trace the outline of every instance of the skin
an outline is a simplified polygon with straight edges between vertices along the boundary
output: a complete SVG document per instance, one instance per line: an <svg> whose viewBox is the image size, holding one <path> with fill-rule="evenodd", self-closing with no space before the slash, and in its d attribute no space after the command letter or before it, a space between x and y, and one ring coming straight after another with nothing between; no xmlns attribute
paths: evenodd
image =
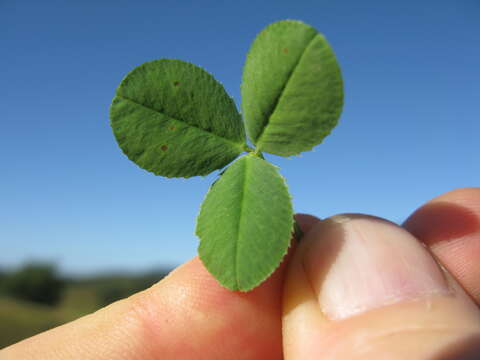
<svg viewBox="0 0 480 360"><path fill-rule="evenodd" d="M301 320L288 315L292 305L299 301L309 301L310 294L306 288L298 258L305 249L304 243L293 247L280 268L263 284L249 293L230 292L219 286L196 257L182 265L153 287L82 318L0 350L0 360L21 359L78 359L141 360L158 359L317 359L430 359L445 360L478 358L480 351L480 248L480 188L467 188L452 191L435 198L414 212L403 224L404 228L425 244L445 272L445 277L459 296L428 298L428 312L423 301L402 303L370 311L338 322L329 320L318 308L313 309L313 330L307 333L299 333ZM305 235L318 230L323 222L311 215L296 215ZM310 343L305 348L298 345L302 343Z"/></svg>

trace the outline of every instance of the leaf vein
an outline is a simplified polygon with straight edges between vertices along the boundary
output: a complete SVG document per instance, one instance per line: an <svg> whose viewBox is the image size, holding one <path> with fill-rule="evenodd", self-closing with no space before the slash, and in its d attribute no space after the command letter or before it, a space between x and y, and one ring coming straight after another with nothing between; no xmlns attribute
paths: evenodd
<svg viewBox="0 0 480 360"><path fill-rule="evenodd" d="M246 186L248 175L247 177L248 159L247 157L245 160L245 165L243 179L242 189L240 201L240 205L239 218L237 228L237 238L235 244L235 277L236 283L238 290L240 287L238 274L239 272L238 268L239 262L239 244L241 236L240 235L242 227L242 219L244 219L245 197L246 191L247 186Z"/></svg>
<svg viewBox="0 0 480 360"><path fill-rule="evenodd" d="M205 130L200 127L190 124L180 119L178 119L167 114L133 100L122 95L117 95L118 97L131 103L149 110L150 111L163 115L174 121L184 124L192 128L202 132L220 139L230 145L232 145L236 148L240 148L241 152L245 151L246 144L237 143L229 139L212 132Z"/></svg>
<svg viewBox="0 0 480 360"><path fill-rule="evenodd" d="M260 148L261 138L263 137L264 133L270 122L271 118L275 112L276 108L280 101L294 73L301 61L307 50L311 44L318 34L314 34L305 47L302 53L299 57L289 73L286 81L285 82L278 95L274 100L271 106L266 115L267 119L265 125L260 132L259 136L258 136L256 141L258 150Z"/></svg>

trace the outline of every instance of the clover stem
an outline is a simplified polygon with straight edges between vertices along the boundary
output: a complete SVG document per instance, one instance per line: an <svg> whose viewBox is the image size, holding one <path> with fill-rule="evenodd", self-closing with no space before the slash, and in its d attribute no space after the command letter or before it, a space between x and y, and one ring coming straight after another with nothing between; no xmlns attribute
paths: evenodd
<svg viewBox="0 0 480 360"><path fill-rule="evenodd" d="M257 151L253 154L256 156L264 160L265 160L264 156L263 155L260 151Z"/></svg>
<svg viewBox="0 0 480 360"><path fill-rule="evenodd" d="M295 218L294 221L294 233L293 235L295 239L297 242L298 243L301 241L304 235L303 231L302 231L300 226L296 220Z"/></svg>

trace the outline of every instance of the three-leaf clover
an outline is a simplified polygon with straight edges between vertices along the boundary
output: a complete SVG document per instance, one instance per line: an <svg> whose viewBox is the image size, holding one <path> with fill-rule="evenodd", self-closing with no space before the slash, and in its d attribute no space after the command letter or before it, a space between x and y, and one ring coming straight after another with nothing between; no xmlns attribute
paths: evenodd
<svg viewBox="0 0 480 360"><path fill-rule="evenodd" d="M128 158L144 169L166 177L182 177L203 176L229 165L209 189L197 220L196 233L200 239L199 256L210 273L225 287L232 290L248 291L259 285L278 267L289 247L294 227L293 211L290 197L284 180L274 165L264 159L262 152L283 156L297 155L321 143L336 125L343 106L343 85L340 70L333 51L323 36L312 27L299 21L286 20L271 24L257 36L247 56L241 88L243 114L241 115L221 84L200 67L180 60L164 59L148 62L136 68L125 77L118 88L110 110L111 125L118 143ZM245 126L253 147L247 144ZM236 160L243 152L248 152Z"/></svg>

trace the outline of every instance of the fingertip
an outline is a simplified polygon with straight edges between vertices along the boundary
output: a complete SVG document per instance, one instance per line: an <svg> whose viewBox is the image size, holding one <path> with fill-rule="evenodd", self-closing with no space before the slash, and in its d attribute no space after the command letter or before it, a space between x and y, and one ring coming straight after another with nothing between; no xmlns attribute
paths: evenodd
<svg viewBox="0 0 480 360"><path fill-rule="evenodd" d="M250 292L231 291L221 286L206 269L202 262L197 257L180 267L163 282L158 284L141 297L146 297L143 308L150 308L143 315L145 328L150 329L150 342L157 344L158 356L164 358L174 357L193 358L198 353L203 353L206 358L228 358L229 354L242 352L252 359L274 359L281 355L281 295L285 266L281 266L262 284ZM215 348L210 345L217 342Z"/></svg>
<svg viewBox="0 0 480 360"><path fill-rule="evenodd" d="M428 245L434 245L440 242L462 237L472 233L480 232L480 188L461 188L446 193L431 200L419 208L410 216L405 221L403 225L409 231Z"/></svg>
<svg viewBox="0 0 480 360"><path fill-rule="evenodd" d="M480 188L462 188L448 192L433 199L418 209L404 222L403 227L428 246L441 262L479 305L480 303L480 264L478 260L480 256Z"/></svg>
<svg viewBox="0 0 480 360"><path fill-rule="evenodd" d="M305 234L310 231L313 226L320 221L322 221L320 219L312 215L308 214L299 213L294 215L295 219L300 226L304 234Z"/></svg>

